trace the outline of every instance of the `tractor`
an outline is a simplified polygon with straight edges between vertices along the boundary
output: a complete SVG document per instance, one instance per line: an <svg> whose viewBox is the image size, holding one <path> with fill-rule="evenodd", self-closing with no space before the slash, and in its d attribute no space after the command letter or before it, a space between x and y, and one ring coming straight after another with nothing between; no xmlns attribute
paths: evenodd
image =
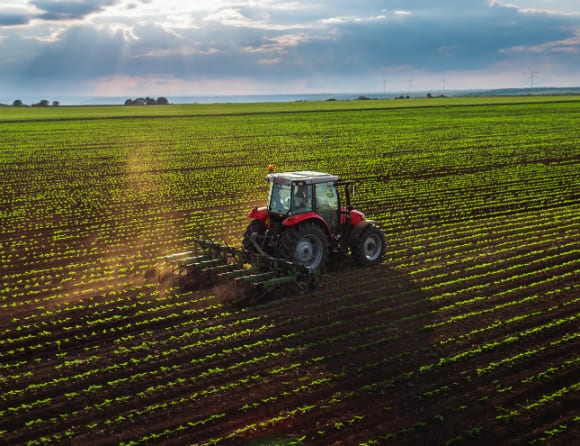
<svg viewBox="0 0 580 446"><path fill-rule="evenodd" d="M268 295L272 290L292 284L301 292L315 288L330 254L351 254L356 264L367 266L374 265L381 261L385 251L385 236L380 227L372 220L366 220L364 214L351 206L351 197L354 193L355 185L353 181L340 180L338 176L314 171L302 171L275 173L270 165L268 177L269 192L266 206L253 208L248 215L251 220L244 232L241 249L208 240L196 240L193 250L168 256L163 258L170 263L181 284L187 283L192 276L199 275L232 281L243 286L250 293L244 293L244 297L254 294L254 300Z"/></svg>
<svg viewBox="0 0 580 446"><path fill-rule="evenodd" d="M350 201L354 188L354 181L342 181L336 176L325 173L306 171L285 173L270 173L267 177L269 184L269 192L267 206L259 208L254 206L248 216L252 219L245 232L243 240L243 249L251 252L278 257L301 264L313 271L321 270L326 262L330 252L347 254L349 249L356 263L363 265L372 265L380 262L385 250L385 238L382 230L372 220L366 220L363 213L352 208Z"/></svg>

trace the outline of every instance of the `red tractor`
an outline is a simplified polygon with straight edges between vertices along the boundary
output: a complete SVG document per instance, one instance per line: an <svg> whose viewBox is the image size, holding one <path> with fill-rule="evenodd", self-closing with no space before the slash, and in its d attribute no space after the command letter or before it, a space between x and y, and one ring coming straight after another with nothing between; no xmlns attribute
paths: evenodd
<svg viewBox="0 0 580 446"><path fill-rule="evenodd" d="M163 259L171 264L174 275L184 287L193 282L207 283L215 279L233 282L243 290L238 300L257 300L281 288L288 290L293 283L299 293L316 287L320 273L326 262L330 252L347 254L349 250L356 263L363 265L373 265L380 262L385 252L385 238L382 230L372 220L365 220L363 213L352 208L350 198L354 191L354 181L342 181L336 176L325 173L306 171L267 174L267 179L270 184L267 206L253 208L248 215L252 220L245 231L241 249L208 240L195 240L192 250L167 256Z"/></svg>
<svg viewBox="0 0 580 446"><path fill-rule="evenodd" d="M326 263L329 252L346 253L350 251L356 263L363 265L372 265L381 261L385 250L385 238L382 230L372 220L366 220L363 213L351 207L350 198L354 188L354 182L341 180L336 176L325 173L305 171L282 173L271 173L266 177L270 184L267 207L255 208L247 215L252 219L245 232L243 240L243 248L248 251L281 258L304 265L311 270L320 270Z"/></svg>

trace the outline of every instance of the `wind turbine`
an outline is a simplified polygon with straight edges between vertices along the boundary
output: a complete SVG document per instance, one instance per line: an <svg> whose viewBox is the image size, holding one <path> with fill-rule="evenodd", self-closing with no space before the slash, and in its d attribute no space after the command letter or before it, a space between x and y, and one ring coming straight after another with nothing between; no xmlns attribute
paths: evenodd
<svg viewBox="0 0 580 446"><path fill-rule="evenodd" d="M535 75L540 74L536 71L533 71L533 70L529 72L530 74L529 78L530 80L530 88L533 89L534 87L534 85ZM527 72L523 74L528 74Z"/></svg>

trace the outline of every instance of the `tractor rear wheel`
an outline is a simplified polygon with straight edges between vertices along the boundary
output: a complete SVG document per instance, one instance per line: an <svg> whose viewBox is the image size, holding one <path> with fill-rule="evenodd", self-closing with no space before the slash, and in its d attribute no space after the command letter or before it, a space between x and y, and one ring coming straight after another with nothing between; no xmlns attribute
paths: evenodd
<svg viewBox="0 0 580 446"><path fill-rule="evenodd" d="M248 225L246 229L243 237L242 246L244 250L254 254L258 254L259 253L257 249L252 240L252 234L257 233L257 235L261 235L265 234L266 229L265 225L263 221L257 219L253 219Z"/></svg>
<svg viewBox="0 0 580 446"><path fill-rule="evenodd" d="M298 263L307 267L312 271L320 269L324 266L328 257L328 240L326 234L320 226L312 222L304 222L286 230L281 237L279 245L279 252L280 256L290 261Z"/></svg>
<svg viewBox="0 0 580 446"><path fill-rule="evenodd" d="M384 254L386 245L384 233L379 227L372 224L370 224L362 230L360 234L351 247L351 251L354 259L358 264L368 266L376 264L380 262Z"/></svg>

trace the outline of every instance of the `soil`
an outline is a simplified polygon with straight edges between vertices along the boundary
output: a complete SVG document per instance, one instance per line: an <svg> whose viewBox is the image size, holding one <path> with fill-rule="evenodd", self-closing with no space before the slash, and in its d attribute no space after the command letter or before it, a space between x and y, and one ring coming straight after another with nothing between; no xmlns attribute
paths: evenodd
<svg viewBox="0 0 580 446"><path fill-rule="evenodd" d="M435 288L436 292L420 284L439 284L429 273L408 274L419 266L406 267L407 256L369 268L356 268L348 258L332 257L316 291L302 295L273 296L258 305L240 307L230 302L238 296L231 286L217 285L205 277L192 278L185 292L159 280L149 269L127 283L127 277L99 282L108 291L79 293L76 300L51 300L51 305L26 304L0 317L3 351L1 440L7 444L39 443L97 445L138 442L146 444L263 444L347 445L356 444L524 444L547 437L551 444L567 444L578 432L577 265L566 254L531 268L516 269L522 278L498 283L510 274L489 275L494 269L483 268L479 277ZM493 311L437 325L449 317L490 307L478 300L441 311L444 306L477 295L496 305L523 300ZM563 277L556 288L533 284L550 278L549 267ZM462 274L449 269L439 283ZM542 397L561 394L539 405ZM484 295L468 291L483 286ZM540 292L538 299L521 300ZM71 290L82 291L82 285L72 286ZM516 255L508 266L519 262Z"/></svg>

